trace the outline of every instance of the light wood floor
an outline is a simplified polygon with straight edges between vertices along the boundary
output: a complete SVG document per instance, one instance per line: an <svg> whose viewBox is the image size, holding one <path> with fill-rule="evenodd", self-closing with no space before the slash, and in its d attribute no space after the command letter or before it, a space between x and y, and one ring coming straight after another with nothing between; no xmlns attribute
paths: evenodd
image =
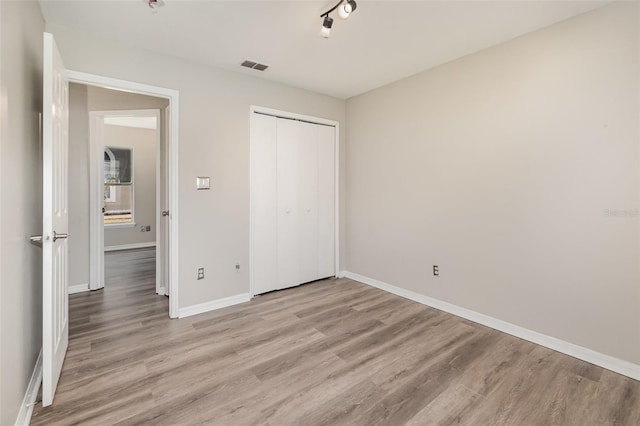
<svg viewBox="0 0 640 426"><path fill-rule="evenodd" d="M32 425L80 424L97 425L119 424L312 425L405 425L457 424L476 425L640 425L640 386L639 382L505 334L346 279L329 280L257 297L248 303L210 313L177 320L168 320L168 299L154 294L153 249L107 254L107 286L101 291L72 295L69 350L53 406L43 409L39 403L33 412Z"/></svg>

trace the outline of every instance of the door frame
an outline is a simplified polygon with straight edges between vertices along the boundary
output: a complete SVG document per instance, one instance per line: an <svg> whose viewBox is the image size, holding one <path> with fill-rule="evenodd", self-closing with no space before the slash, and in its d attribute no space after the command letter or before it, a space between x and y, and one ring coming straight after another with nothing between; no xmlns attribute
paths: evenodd
<svg viewBox="0 0 640 426"><path fill-rule="evenodd" d="M67 75L69 82L98 87L117 90L168 99L170 120L167 124L170 130L166 133L167 139L168 187L169 231L169 244L167 245L169 274L167 282L169 297L169 318L179 318L179 244L178 220L179 216L178 187L179 101L179 92L175 90L75 71L68 70ZM101 203L90 197L90 275L89 289L102 288L104 284L104 273L103 256L104 250L103 237L93 238L96 232L102 232L103 219ZM92 186L100 176L91 175L90 180ZM93 174L97 173L96 167L91 167ZM159 230L157 222L155 229Z"/></svg>
<svg viewBox="0 0 640 426"><path fill-rule="evenodd" d="M165 268L161 256L168 248L164 243L162 218L161 213L163 208L162 203L163 190L167 190L168 186L166 181L162 179L161 165L162 161L162 151L166 152L162 135L161 109L155 109L120 110L90 111L90 147L89 154L90 160L89 164L91 180L90 185L90 196L91 212L95 211L93 206L99 206L103 192L103 158L106 144L104 138L104 118L109 117L127 116L132 117L155 117L157 125L155 143L156 158L154 168L156 201L154 211L155 222L156 268L156 293L160 295L169 295L166 286L167 278L164 272ZM105 227L103 220L91 220L90 241L95 241L97 247L104 246L103 242ZM95 259L90 257L90 261L93 266L101 275L102 281L92 281L89 285L89 290L96 290L104 286L104 266L103 257L99 256ZM138 224L134 222L130 224L113 225L113 228L134 228ZM134 201L136 192L134 179L133 195ZM132 158L134 165L136 156L134 151ZM133 209L135 220L135 202Z"/></svg>
<svg viewBox="0 0 640 426"><path fill-rule="evenodd" d="M340 124L338 121L312 116L306 115L259 106L250 105L250 173L249 179L250 183L250 242L249 267L250 293L251 297L255 296L254 276L253 272L254 256L254 219L253 181L252 177L254 172L253 146L254 142L253 138L254 118L257 113L283 118L303 121L315 124L325 125L334 127L335 131L335 154L334 171L335 175L334 182L334 221L335 225L334 234L334 259L335 278L340 276L340 180L340 143L339 139L340 131Z"/></svg>

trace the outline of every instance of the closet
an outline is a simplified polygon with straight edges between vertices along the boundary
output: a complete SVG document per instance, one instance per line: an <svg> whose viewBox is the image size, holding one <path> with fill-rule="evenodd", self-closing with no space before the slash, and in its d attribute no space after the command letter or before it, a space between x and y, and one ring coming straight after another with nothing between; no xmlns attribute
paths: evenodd
<svg viewBox="0 0 640 426"><path fill-rule="evenodd" d="M266 115L253 112L251 130L251 195L252 285L254 294L290 287L335 275L335 127L326 125Z"/></svg>

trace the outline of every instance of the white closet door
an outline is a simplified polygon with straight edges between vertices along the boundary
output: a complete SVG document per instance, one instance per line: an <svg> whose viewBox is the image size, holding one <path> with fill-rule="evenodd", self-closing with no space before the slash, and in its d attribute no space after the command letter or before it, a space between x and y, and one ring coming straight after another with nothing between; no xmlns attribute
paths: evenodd
<svg viewBox="0 0 640 426"><path fill-rule="evenodd" d="M252 245L252 281L255 294L286 288L335 275L335 128L326 126L256 114L252 119L251 129Z"/></svg>
<svg viewBox="0 0 640 426"><path fill-rule="evenodd" d="M299 219L298 224L298 261L299 269L298 284L315 280L319 278L318 271L318 143L318 125L302 122L296 122L299 129L298 140L298 166L297 191Z"/></svg>
<svg viewBox="0 0 640 426"><path fill-rule="evenodd" d="M302 284L299 257L299 232L300 210L298 197L300 173L300 163L299 159L301 127L297 121L282 119L277 119L277 256L278 288L284 288Z"/></svg>
<svg viewBox="0 0 640 426"><path fill-rule="evenodd" d="M318 189L317 193L318 215L318 225L317 256L318 271L317 278L324 278L335 275L335 127L317 125L318 145L317 155L318 173Z"/></svg>
<svg viewBox="0 0 640 426"><path fill-rule="evenodd" d="M250 154L251 158L252 220L253 245L252 250L252 269L253 291L258 294L274 290L278 288L277 276L278 254L276 250L277 242L277 138L277 118L270 116L253 114L251 128L251 141Z"/></svg>

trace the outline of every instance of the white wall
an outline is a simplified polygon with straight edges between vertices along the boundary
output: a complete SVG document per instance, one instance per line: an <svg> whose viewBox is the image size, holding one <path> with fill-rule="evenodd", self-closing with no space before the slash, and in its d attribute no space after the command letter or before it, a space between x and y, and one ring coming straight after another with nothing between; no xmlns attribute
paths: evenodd
<svg viewBox="0 0 640 426"><path fill-rule="evenodd" d="M249 292L249 108L251 104L335 120L344 125L345 115L345 101L236 73L212 69L193 63L89 37L58 26L48 26L48 30L53 32L67 67L74 70L180 90L179 202L180 210L179 235L180 306L184 307ZM196 176L211 176L211 191L197 191L195 187ZM197 281L197 267L205 267L205 279ZM239 274L235 270L235 262L240 262L241 268ZM340 240L344 248L344 231ZM344 148L340 158L344 159ZM344 185L342 196L344 206Z"/></svg>
<svg viewBox="0 0 640 426"><path fill-rule="evenodd" d="M0 425L14 424L41 346L41 305L42 301L41 250L28 242L28 236L41 233L42 226L41 167L41 151L38 128L38 114L42 108L42 57L44 24L37 2L0 1L0 183L0 301Z"/></svg>
<svg viewBox="0 0 640 426"><path fill-rule="evenodd" d="M158 130L109 125L105 125L104 135L105 145L121 148L129 148L133 150L133 159L134 213L135 227L116 227L104 226L104 244L105 248L116 246L149 243L155 242L156 228L156 164L158 137ZM151 225L151 232L140 232L140 226Z"/></svg>
<svg viewBox="0 0 640 426"><path fill-rule="evenodd" d="M638 3L617 3L356 97L347 101L348 143L347 267L350 271L441 300L634 363L640 363L639 206L639 36ZM432 264L440 265L440 278L432 277Z"/></svg>

